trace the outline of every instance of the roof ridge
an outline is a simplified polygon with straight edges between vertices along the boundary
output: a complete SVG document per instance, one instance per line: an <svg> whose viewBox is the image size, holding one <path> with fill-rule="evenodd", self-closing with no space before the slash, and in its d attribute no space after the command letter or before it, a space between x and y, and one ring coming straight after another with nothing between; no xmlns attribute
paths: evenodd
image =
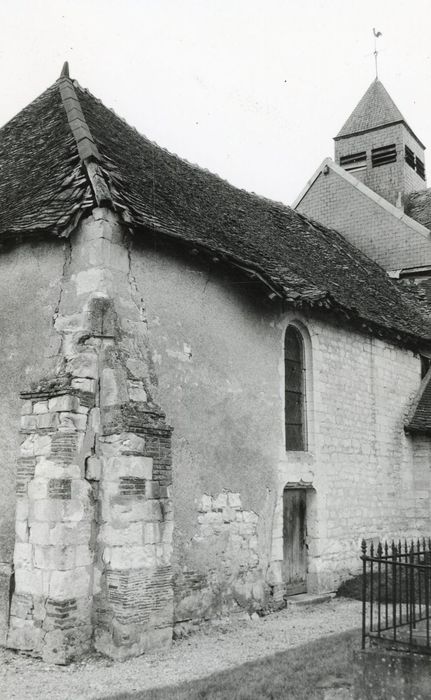
<svg viewBox="0 0 431 700"><path fill-rule="evenodd" d="M89 180L97 206L102 207L113 207L110 188L100 167L101 159L97 146L84 115L73 81L69 77L68 63L65 62L58 84L62 104L65 110L69 126L77 145L78 153Z"/></svg>
<svg viewBox="0 0 431 700"><path fill-rule="evenodd" d="M234 184L220 174L209 169L204 166L189 160L185 157L161 145L143 133L135 126L131 124L122 116L116 112L114 108L108 106L89 89L81 85L77 80L73 80L73 85L90 97L97 103L107 110L141 138L145 140L154 147L185 164L189 167L198 171L198 172L207 174L232 188L237 191L262 201L282 207L286 209L292 210L292 208L288 203L274 199L239 186Z"/></svg>

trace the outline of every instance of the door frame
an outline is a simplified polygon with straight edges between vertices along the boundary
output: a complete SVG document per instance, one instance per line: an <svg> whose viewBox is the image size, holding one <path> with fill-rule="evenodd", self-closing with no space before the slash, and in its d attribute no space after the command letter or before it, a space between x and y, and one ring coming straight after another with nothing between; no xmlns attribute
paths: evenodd
<svg viewBox="0 0 431 700"><path fill-rule="evenodd" d="M308 522L310 507L310 496L315 494L315 489L310 482L287 482L284 487L282 493L283 511L283 556L284 554L284 518L285 514L284 495L286 491L292 491L297 490L304 491L305 495L305 516L304 520L305 538L305 562L304 581L297 584L288 584L284 577L284 570L283 573L283 577L286 590L285 591L286 596L291 596L307 592L308 583L309 555L307 539L308 535ZM283 557L283 565L284 563L284 555Z"/></svg>

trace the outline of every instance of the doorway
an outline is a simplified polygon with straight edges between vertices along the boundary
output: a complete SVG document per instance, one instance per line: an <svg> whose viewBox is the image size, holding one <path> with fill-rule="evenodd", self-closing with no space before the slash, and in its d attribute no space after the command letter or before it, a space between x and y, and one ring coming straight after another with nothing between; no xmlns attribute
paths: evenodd
<svg viewBox="0 0 431 700"><path fill-rule="evenodd" d="M283 497L283 580L286 586L286 595L292 595L307 592L307 547L306 538L307 534L306 521L307 500L305 488L284 488Z"/></svg>

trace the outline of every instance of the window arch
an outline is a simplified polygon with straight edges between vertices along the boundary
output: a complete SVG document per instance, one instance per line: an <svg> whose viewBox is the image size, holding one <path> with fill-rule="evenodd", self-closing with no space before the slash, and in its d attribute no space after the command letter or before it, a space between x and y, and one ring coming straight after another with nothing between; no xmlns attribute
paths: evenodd
<svg viewBox="0 0 431 700"><path fill-rule="evenodd" d="M284 356L285 372L285 438L287 451L303 451L307 450L306 415L305 376L304 345L302 335L295 326L289 325L285 334Z"/></svg>

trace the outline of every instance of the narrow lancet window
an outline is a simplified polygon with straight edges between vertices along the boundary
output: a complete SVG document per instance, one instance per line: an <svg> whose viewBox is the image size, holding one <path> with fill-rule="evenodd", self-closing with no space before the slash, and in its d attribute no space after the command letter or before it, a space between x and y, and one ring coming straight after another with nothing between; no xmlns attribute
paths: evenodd
<svg viewBox="0 0 431 700"><path fill-rule="evenodd" d="M304 348L302 336L294 326L288 326L285 336L285 434L287 451L305 451L307 446L306 433L305 388Z"/></svg>

